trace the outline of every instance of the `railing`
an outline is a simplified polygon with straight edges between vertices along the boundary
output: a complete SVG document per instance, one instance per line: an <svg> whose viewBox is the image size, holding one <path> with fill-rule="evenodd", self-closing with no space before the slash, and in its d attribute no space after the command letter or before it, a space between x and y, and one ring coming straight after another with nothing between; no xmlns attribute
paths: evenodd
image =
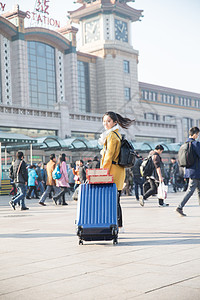
<svg viewBox="0 0 200 300"><path fill-rule="evenodd" d="M61 112L57 111L46 110L31 108L23 108L14 106L10 106L0 105L0 113L16 115L30 116L37 117L57 118L61 118ZM97 114L79 113L73 113L71 112L68 117L72 120L88 121L95 122L102 122L102 116L101 114ZM176 124L163 122L162 123L157 121L143 120L136 120L134 124L137 126L148 126L153 127L170 128L174 128L174 130L177 126Z"/></svg>
<svg viewBox="0 0 200 300"><path fill-rule="evenodd" d="M100 115L93 114L89 114L85 113L87 114L75 113L70 113L70 119L74 120L78 120L82 121L82 120L95 122L94 121L102 122L102 115L98 114Z"/></svg>
<svg viewBox="0 0 200 300"><path fill-rule="evenodd" d="M162 123L158 121L151 121L144 120L140 121L136 121L135 124L135 125L140 126L154 127L167 128L172 128L174 129L178 126L174 123L172 123L162 122Z"/></svg>
<svg viewBox="0 0 200 300"><path fill-rule="evenodd" d="M59 118L61 117L61 113L56 111L44 110L40 109L28 108L23 108L14 106L10 106L0 105L0 113L16 115L30 116L39 117L55 118Z"/></svg>
<svg viewBox="0 0 200 300"><path fill-rule="evenodd" d="M162 122L162 123L158 121L140 120L136 120L138 121L135 121L134 125L139 126L148 126L153 127L170 128L174 128L174 129L178 126L174 123L172 123ZM78 120L83 121L81 120L91 121L95 121L102 122L102 115L98 114L90 114L74 113L70 113L70 119L74 120Z"/></svg>

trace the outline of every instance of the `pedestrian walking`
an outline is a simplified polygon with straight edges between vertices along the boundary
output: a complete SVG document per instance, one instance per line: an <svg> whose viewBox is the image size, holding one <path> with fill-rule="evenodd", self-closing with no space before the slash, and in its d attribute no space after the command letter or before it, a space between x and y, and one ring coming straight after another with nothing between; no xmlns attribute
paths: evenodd
<svg viewBox="0 0 200 300"><path fill-rule="evenodd" d="M50 160L47 164L47 165L46 169L47 173L46 190L45 191L42 195L40 199L39 204L43 206L46 206L46 204L44 203L49 194L51 190L52 189L53 189L55 194L57 195L59 191L59 189L60 188L56 187L56 183L52 176L52 172L53 172L56 166L56 158L54 153L50 155Z"/></svg>
<svg viewBox="0 0 200 300"><path fill-rule="evenodd" d="M139 201L139 188L140 190L140 195L143 196L143 186L144 180L142 176L141 175L140 171L140 167L142 163L142 157L138 156L135 161L135 163L132 169L133 176L133 180L135 189L135 196L137 201Z"/></svg>
<svg viewBox="0 0 200 300"><path fill-rule="evenodd" d="M171 160L170 169L170 173L171 183L173 187L173 191L176 192L177 192L178 187L177 182L177 180L179 176L179 166L177 162L175 157L172 157Z"/></svg>
<svg viewBox="0 0 200 300"><path fill-rule="evenodd" d="M36 196L36 199L40 199L39 198L36 186L36 180L38 177L37 173L36 172L36 167L35 165L31 165L28 169L28 184L29 190L26 196L26 199L31 199L31 195L33 190Z"/></svg>
<svg viewBox="0 0 200 300"><path fill-rule="evenodd" d="M37 165L35 169L36 172L38 176L36 182L36 186L38 193L40 193L41 196L44 192L43 177L43 170L42 166L43 164L41 160ZM31 194L32 199L34 196L34 189Z"/></svg>
<svg viewBox="0 0 200 300"><path fill-rule="evenodd" d="M146 178L144 185L144 188L143 197L140 197L140 205L143 206L144 206L144 200L145 200L152 195L157 194L158 187L160 183L164 182L164 166L162 162L161 155L164 150L164 147L161 145L157 145L154 150L149 153L149 157L150 155L152 158L153 165L152 174ZM164 204L164 199L159 199L158 197L159 206L164 207L169 206L169 204L165 203Z"/></svg>
<svg viewBox="0 0 200 300"><path fill-rule="evenodd" d="M15 184L14 179L13 167L14 161L12 161L12 164L9 170L10 183L12 186L12 188L9 194L9 195L13 195L15 197L17 194L17 189Z"/></svg>
<svg viewBox="0 0 200 300"><path fill-rule="evenodd" d="M54 196L53 199L53 200L57 206L57 202L59 199L63 199L62 200L60 203L63 205L68 205L66 201L65 200L65 193L68 192L69 192L69 186L70 188L69 181L67 171L66 159L66 155L64 153L59 156L58 164L60 169L61 177L60 179L56 179L56 186L61 188L61 190L58 195Z"/></svg>
<svg viewBox="0 0 200 300"><path fill-rule="evenodd" d="M74 192L74 183L75 185L74 175L72 169L72 164L69 165L68 174L70 189L71 190L69 191Z"/></svg>
<svg viewBox="0 0 200 300"><path fill-rule="evenodd" d="M120 201L121 192L123 188L125 177L125 168L118 165L118 162L121 145L121 136L119 132L119 126L126 129L134 122L128 118L125 118L115 112L109 111L104 114L103 119L103 124L105 131L101 135L98 141L100 145L103 145L103 149L101 151L102 158L101 159L101 168L108 169L110 174L113 175L113 180L117 187L118 193L118 225L121 232L123 231L122 212Z"/></svg>
<svg viewBox="0 0 200 300"><path fill-rule="evenodd" d="M27 190L28 172L26 166L26 164L24 160L24 156L23 152L19 151L18 150L16 157L16 159L13 165L14 183L16 184L17 188L17 195L14 199L9 202L10 206L15 210L15 208L16 204L20 202L21 208L21 210L26 210L30 209L25 205L25 199Z"/></svg>
<svg viewBox="0 0 200 300"><path fill-rule="evenodd" d="M200 205L200 144L197 140L200 131L198 127L192 127L189 131L189 137L187 141L187 142L191 142L194 157L194 161L193 165L185 169L185 178L189 178L189 181L187 190L183 198L183 199L176 209L176 210L181 216L185 216L187 215L183 212L183 208L193 194L196 189L197 189L198 199Z"/></svg>
<svg viewBox="0 0 200 300"><path fill-rule="evenodd" d="M101 168L100 167L100 162L98 156L95 156L93 159L92 163L91 161L91 169Z"/></svg>
<svg viewBox="0 0 200 300"><path fill-rule="evenodd" d="M72 169L74 176L75 184L74 189L75 191L77 187L78 188L80 184L85 183L86 179L86 171L83 160L78 160L80 161L76 161L76 169L72 168Z"/></svg>

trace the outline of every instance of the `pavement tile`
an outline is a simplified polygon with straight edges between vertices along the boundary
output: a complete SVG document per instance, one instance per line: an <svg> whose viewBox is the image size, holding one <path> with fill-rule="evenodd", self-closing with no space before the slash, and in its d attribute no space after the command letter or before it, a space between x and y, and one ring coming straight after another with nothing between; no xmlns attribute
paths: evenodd
<svg viewBox="0 0 200 300"><path fill-rule="evenodd" d="M134 298L136 300L199 300L200 298L200 290L196 289L188 288L189 287L184 287L177 285L173 285L171 286L170 286L163 288L147 293L145 293ZM124 298L127 299L134 299L131 297L129 298Z"/></svg>

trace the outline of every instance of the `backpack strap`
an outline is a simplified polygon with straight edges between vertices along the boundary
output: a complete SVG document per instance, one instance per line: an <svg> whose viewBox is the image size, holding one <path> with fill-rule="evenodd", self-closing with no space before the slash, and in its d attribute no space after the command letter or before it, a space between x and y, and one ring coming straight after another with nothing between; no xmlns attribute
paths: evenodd
<svg viewBox="0 0 200 300"><path fill-rule="evenodd" d="M114 131L113 131L117 136L120 140L121 142L121 139L118 134Z"/></svg>
<svg viewBox="0 0 200 300"><path fill-rule="evenodd" d="M119 135L114 131L113 131L117 136L120 140L121 142L121 139ZM116 165L118 164L114 161L112 161L112 164Z"/></svg>

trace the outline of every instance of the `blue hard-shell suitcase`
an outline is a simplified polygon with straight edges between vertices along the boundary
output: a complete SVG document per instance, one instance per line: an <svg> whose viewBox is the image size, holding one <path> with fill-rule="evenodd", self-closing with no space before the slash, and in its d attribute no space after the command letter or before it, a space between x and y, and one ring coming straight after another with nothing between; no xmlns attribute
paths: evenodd
<svg viewBox="0 0 200 300"><path fill-rule="evenodd" d="M79 237L79 244L83 244L83 240L88 241L92 241L113 240L113 245L118 243L117 237L118 238L117 211L117 191L116 184L112 183L113 184L81 184L79 192L77 207L77 234Z"/></svg>

